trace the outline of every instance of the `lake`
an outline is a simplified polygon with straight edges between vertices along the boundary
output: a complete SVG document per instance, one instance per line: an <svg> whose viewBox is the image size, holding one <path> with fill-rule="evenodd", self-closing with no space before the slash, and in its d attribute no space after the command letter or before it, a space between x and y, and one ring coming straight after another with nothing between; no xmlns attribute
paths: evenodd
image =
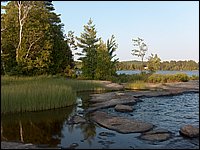
<svg viewBox="0 0 200 150"><path fill-rule="evenodd" d="M103 111L107 111L116 115L123 116L129 118L141 119L142 120L153 123L157 127L167 129L173 133L173 137L167 141L159 142L151 142L139 139L138 137L141 133L136 133L124 134L104 128L95 123L90 121L89 114L84 114L83 111L88 108L90 96L91 92L79 92L77 99L77 105L75 106L47 111L35 112L29 112L21 114L3 115L1 116L2 138L0 139L6 139L10 141L19 141L23 137L24 143L31 143L39 145L41 147L51 147L70 148L74 147L78 149L112 149L116 148L121 149L125 148L126 149L140 148L144 149L171 148L182 148L191 149L199 146L199 142L198 138L190 139L180 136L178 132L181 126L187 124L191 124L197 126L199 125L199 93L186 93L181 95L173 96L145 98L142 98L141 101L134 105L135 109L132 113L123 113L115 112L113 108L103 109ZM87 123L81 124L68 124L68 119L75 114L83 116L88 120Z"/></svg>
<svg viewBox="0 0 200 150"><path fill-rule="evenodd" d="M199 76L199 70L187 71L164 71L160 70L155 72L157 74L170 74L183 73L187 74L189 76L195 75ZM121 70L116 72L118 73L116 74L128 74L129 75L134 74L138 74L142 71L138 70Z"/></svg>

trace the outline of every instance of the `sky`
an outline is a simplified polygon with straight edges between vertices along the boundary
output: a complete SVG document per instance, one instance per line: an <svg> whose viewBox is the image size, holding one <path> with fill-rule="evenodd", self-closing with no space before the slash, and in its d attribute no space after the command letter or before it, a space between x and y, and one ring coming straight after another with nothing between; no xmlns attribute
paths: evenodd
<svg viewBox="0 0 200 150"><path fill-rule="evenodd" d="M161 58L161 61L180 60L193 60L199 63L199 1L53 1L55 12L60 15L61 21L64 25L64 34L67 34L70 30L75 32L75 36L79 36L84 30L83 26L87 24L90 18L92 19L97 31L97 36L100 37L106 42L114 34L118 47L115 58L119 58L119 61L141 60L142 59L131 54L134 48L132 39L139 37L142 38L149 48L144 58L145 62L151 53L156 54ZM75 60L79 57L74 56Z"/></svg>
<svg viewBox="0 0 200 150"><path fill-rule="evenodd" d="M143 38L148 47L148 50L145 56L144 61L152 54L150 53L157 54L161 59L161 61L180 60L192 60L199 61L199 1L53 1L54 8L56 13L61 14L61 20L64 25L65 34L71 30L75 32L75 36L80 36L84 29L84 24L85 26L91 17L97 31L97 36L102 38L105 41L111 38L112 33L115 36L118 47L116 54L120 61L139 60L142 59L131 54L133 47L134 49L132 39L138 37Z"/></svg>

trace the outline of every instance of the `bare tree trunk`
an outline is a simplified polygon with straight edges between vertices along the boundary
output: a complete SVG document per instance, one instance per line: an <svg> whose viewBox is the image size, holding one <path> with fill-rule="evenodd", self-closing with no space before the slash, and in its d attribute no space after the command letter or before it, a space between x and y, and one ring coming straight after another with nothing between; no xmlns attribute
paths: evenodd
<svg viewBox="0 0 200 150"><path fill-rule="evenodd" d="M38 40L42 38L42 36L40 36L40 37L30 44L29 48L26 54L25 58L26 60L28 56L31 48L37 41L40 41Z"/></svg>
<svg viewBox="0 0 200 150"><path fill-rule="evenodd" d="M2 66L5 74L6 74L5 65L3 60L1 59ZM2 45L1 48L1 56L4 56L2 48ZM6 28L2 29L1 30L2 33ZM1 42L2 40L2 35L1 37Z"/></svg>
<svg viewBox="0 0 200 150"><path fill-rule="evenodd" d="M141 73L143 72L143 56L142 58L142 62Z"/></svg>
<svg viewBox="0 0 200 150"><path fill-rule="evenodd" d="M22 6L21 1L17 1L18 9L18 14L19 12L18 16L20 28L19 31L19 41L18 46L16 50L16 61L19 62L19 49L21 49L21 43L22 35L22 31L23 27L22 26L21 13L21 8Z"/></svg>

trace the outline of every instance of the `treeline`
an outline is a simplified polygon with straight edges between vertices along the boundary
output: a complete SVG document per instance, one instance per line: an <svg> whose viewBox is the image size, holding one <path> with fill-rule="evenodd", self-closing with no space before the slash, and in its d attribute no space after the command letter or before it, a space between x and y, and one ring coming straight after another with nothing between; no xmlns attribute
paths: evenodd
<svg viewBox="0 0 200 150"><path fill-rule="evenodd" d="M175 61L171 60L173 61L166 61L160 62L160 65L158 70L169 70L171 71L176 70L180 71L178 70L199 70L199 61L198 63L192 60L186 61L188 60L182 61ZM140 70L140 69L142 62L140 61L121 61L123 62L118 62L117 65L117 70ZM144 62L143 61L144 65L143 67L148 66L148 62Z"/></svg>
<svg viewBox="0 0 200 150"><path fill-rule="evenodd" d="M76 54L78 55L81 62L81 72L82 70L81 78L88 79L106 79L116 74L116 63L118 59L115 59L114 53L118 47L113 34L105 43L101 37L97 37L97 32L91 18L88 23L84 26L84 30L79 37L75 37L73 31L69 31L67 36L64 33L63 26L65 25L61 23L60 15L58 15L53 11L55 10L51 1L9 1L6 6L0 6L6 11L1 14L1 75L26 75L30 76L37 75L60 74L72 78L76 77L76 68L72 53L72 50L75 51L79 48L81 52Z"/></svg>

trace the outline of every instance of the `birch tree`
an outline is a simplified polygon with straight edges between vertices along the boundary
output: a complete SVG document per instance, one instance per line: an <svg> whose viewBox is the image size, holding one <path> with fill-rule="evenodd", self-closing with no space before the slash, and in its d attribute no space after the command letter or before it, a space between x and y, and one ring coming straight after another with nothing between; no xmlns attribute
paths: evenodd
<svg viewBox="0 0 200 150"><path fill-rule="evenodd" d="M16 61L19 62L19 56L20 58L19 54L21 49L22 38L23 34L23 27L26 21L26 19L30 10L31 9L33 5L32 4L33 1L16 1L16 7L18 8L18 12L19 28L19 41L18 46L16 50Z"/></svg>
<svg viewBox="0 0 200 150"><path fill-rule="evenodd" d="M145 45L144 40L138 37L137 39L133 39L131 40L135 43L133 44L135 48L131 51L133 52L132 55L134 56L141 57L142 64L141 69L141 73L143 71L144 63L143 64L144 57L148 49L146 43Z"/></svg>

